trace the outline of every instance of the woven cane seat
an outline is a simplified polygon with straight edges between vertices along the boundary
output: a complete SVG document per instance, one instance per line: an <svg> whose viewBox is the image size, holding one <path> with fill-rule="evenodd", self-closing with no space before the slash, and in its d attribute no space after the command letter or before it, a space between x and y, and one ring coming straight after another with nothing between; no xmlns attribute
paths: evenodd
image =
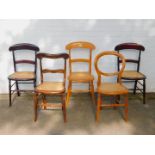
<svg viewBox="0 0 155 155"><path fill-rule="evenodd" d="M12 74L8 77L8 78L12 80L30 80L35 78L35 76L34 72L16 72Z"/></svg>
<svg viewBox="0 0 155 155"><path fill-rule="evenodd" d="M65 91L64 84L63 82L45 82L41 83L41 84L37 86L36 91L40 93L63 93Z"/></svg>
<svg viewBox="0 0 155 155"><path fill-rule="evenodd" d="M72 72L68 78L70 81L78 81L76 82L82 81L84 82L87 81L85 82L92 81L94 80L94 76L92 75L88 72Z"/></svg>
<svg viewBox="0 0 155 155"><path fill-rule="evenodd" d="M116 83L101 83L99 87L98 88L98 92L106 95L116 95L127 94L128 93L128 89L124 86L122 84Z"/></svg>
<svg viewBox="0 0 155 155"><path fill-rule="evenodd" d="M122 74L122 78L129 79L142 79L146 78L145 75L144 75L141 73L136 71L128 70L129 71L124 71Z"/></svg>

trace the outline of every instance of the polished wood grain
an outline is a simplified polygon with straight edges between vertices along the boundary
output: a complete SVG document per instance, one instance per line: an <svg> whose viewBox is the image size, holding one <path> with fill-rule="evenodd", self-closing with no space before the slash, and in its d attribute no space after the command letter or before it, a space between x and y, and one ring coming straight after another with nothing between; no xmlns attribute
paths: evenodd
<svg viewBox="0 0 155 155"><path fill-rule="evenodd" d="M62 109L64 118L64 122L68 121L67 120L66 111L66 101L65 92L66 74L66 62L69 56L68 54L64 53L56 54L42 53L38 53L37 56L38 60L39 58L40 66L40 70L41 80L40 84L36 87L34 97L34 121L37 121L38 115L38 110L39 106L40 108L45 110L49 108L53 108L58 107ZM49 60L49 61L53 59L63 59L64 63L64 67L61 69L55 69L43 68L43 59ZM49 81L51 82L44 81L44 76L42 75L47 73L51 73L51 74L55 73L59 73L63 74L63 82L57 82ZM57 95L61 97L61 103L58 104L50 103L47 102L46 96L50 96L48 95ZM39 96L41 96L43 102L39 103Z"/></svg>
<svg viewBox="0 0 155 155"><path fill-rule="evenodd" d="M98 77L98 83L97 89L98 97L97 103L96 116L96 122L100 121L99 120L100 111L102 108L103 107L125 107L124 113L125 111L125 117L124 117L127 122L128 118L128 89L123 85L121 81L121 77L125 67L125 59L123 55L118 53L114 51L105 51L100 53L95 57L95 59L94 63L95 67ZM122 60L122 69L121 67L120 71L112 73L106 73L100 70L98 64L98 62L101 57L108 56L108 55L112 55L118 57ZM116 103L109 104L103 103L102 102L102 95L112 96L116 97L117 96L119 97L120 95L124 96L124 103L119 103L119 100L115 101ZM101 80L102 76L117 76L118 78L118 79L117 83L102 83Z"/></svg>
<svg viewBox="0 0 155 155"><path fill-rule="evenodd" d="M96 47L92 43L83 41L80 41L76 42L72 42L67 45L66 46L66 50L70 51L69 52L69 69L70 73L68 78L69 82L68 86L67 97L66 102L68 106L70 98L72 92L86 92L85 90L73 90L72 87L72 83L88 83L89 85L89 90L86 91L89 92L91 92L93 102L95 102L94 91L94 87L93 82L94 78L92 74L91 75L92 67L92 52ZM79 53L84 51L81 50L84 49L88 49L89 51L89 58L85 59L83 58L79 58L73 59L71 55L71 52L74 52L74 49L78 49L79 51ZM72 67L73 63L81 63L79 62L87 63L89 67L88 71L86 72L77 72L72 70Z"/></svg>

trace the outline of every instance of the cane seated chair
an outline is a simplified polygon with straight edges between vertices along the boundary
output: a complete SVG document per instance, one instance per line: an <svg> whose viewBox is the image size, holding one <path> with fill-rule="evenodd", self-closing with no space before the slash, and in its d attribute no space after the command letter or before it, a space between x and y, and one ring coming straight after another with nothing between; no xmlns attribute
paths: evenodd
<svg viewBox="0 0 155 155"><path fill-rule="evenodd" d="M120 54L114 51L104 51L106 52L102 52L95 57L95 62L94 60L95 66L95 67L98 77L98 82L97 89L98 97L96 113L96 122L100 121L99 120L99 118L100 110L104 107L125 107L125 119L127 122L128 118L128 89L121 83L121 79L122 73L125 67L125 58ZM98 63L101 57L107 56L111 55L118 57L122 60L122 67L119 72L110 73L104 72L102 72L99 68ZM111 96L115 96L113 97L119 96L120 98L120 95L124 96L124 103L121 103L117 100L115 100L115 103L109 104L106 103L102 103L102 95ZM101 80L102 76L109 77L117 76L118 79L116 83L105 82L101 82Z"/></svg>
<svg viewBox="0 0 155 155"><path fill-rule="evenodd" d="M69 55L65 53L55 54L42 53L38 53L37 56L40 62L40 63L41 83L36 87L34 97L34 113L35 111L34 121L37 121L38 113L38 108L44 109L45 111L48 107L55 108L60 108L63 110L64 122L66 122L67 121L66 116L66 102L65 91L66 73L66 60L68 59ZM45 60L45 59L49 61L50 60L56 59L58 60L63 59L64 61L64 67L61 69L53 69L43 68L43 60ZM63 74L63 82L59 82L47 81L44 80L44 74L48 74L46 73L58 73ZM59 95L61 98L62 102L60 103L47 103L46 95L47 96L56 96L54 95ZM42 102L40 104L39 101L39 96L43 97L42 98Z"/></svg>
<svg viewBox="0 0 155 155"><path fill-rule="evenodd" d="M36 53L40 50L38 49L40 48L35 45L27 43L19 43L14 45L9 48L9 51L11 51L13 55L14 71L15 72L8 76L9 84L9 106L13 105L12 104L12 95L17 92L17 95L20 96L20 92L21 92L30 91L28 90L19 89L19 84L30 84L32 83L35 88L36 84L36 69L37 65L36 60ZM17 60L16 52L20 53L22 58L22 51L26 51L25 50L30 53L30 52L34 54L34 60L31 60L27 58ZM20 65L23 64L32 65L33 67L33 71L18 71L18 66L16 65ZM16 89L13 89L13 86L16 85ZM34 90L30 90L31 92ZM11 83L14 82L13 84Z"/></svg>
<svg viewBox="0 0 155 155"><path fill-rule="evenodd" d="M66 102L68 106L70 98L72 92L79 92L77 93L86 92L91 92L93 102L95 100L94 95L94 87L93 83L94 77L91 73L92 61L92 51L96 48L94 47L96 46L89 42L80 41L78 42L73 42L66 45L66 50L70 51L69 52L69 66L70 70L68 78L69 83L68 86L68 88L67 97ZM74 49L78 49L79 51L79 55L81 51L82 52L83 49L85 49L89 50L89 58L72 58L71 53L72 51L73 53ZM86 63L90 66L89 67L88 71L73 71L73 63ZM73 91L72 86L73 83L89 83L89 90L84 90L74 89Z"/></svg>
<svg viewBox="0 0 155 155"><path fill-rule="evenodd" d="M128 50L130 52L138 52L138 58L127 58L127 56L126 57L126 63L130 64L133 63L136 65L135 69L133 70L125 69L122 75L122 78L124 82L130 82L134 83L134 88L129 90L132 90L135 95L137 93L135 92L139 90L143 95L143 104L145 104L146 100L145 93L146 95L146 76L142 73L140 71L141 52L145 50L144 46L141 45L136 43L123 43L118 45L115 48L116 52L117 50L119 54L121 52L125 55L128 55L124 53L126 52L124 51ZM122 62L118 59L118 71ZM139 87L138 85L139 83ZM141 87L142 85L142 89Z"/></svg>

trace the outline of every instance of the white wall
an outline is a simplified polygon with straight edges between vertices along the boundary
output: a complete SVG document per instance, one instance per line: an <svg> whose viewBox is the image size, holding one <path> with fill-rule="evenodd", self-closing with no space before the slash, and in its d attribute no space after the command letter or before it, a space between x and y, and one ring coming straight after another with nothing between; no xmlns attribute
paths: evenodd
<svg viewBox="0 0 155 155"><path fill-rule="evenodd" d="M8 83L7 76L13 72L13 67L12 56L8 49L10 45L21 42L26 42L33 43L39 46L42 52L56 53L59 52L65 52L65 45L71 41L75 41L82 40L89 41L95 44L97 48L93 53L93 61L95 56L95 55L104 50L113 50L116 44L124 42L137 42L145 45L146 51L142 53L141 70L147 77L147 91L150 92L155 91L155 36L155 20L0 20L0 93L8 93ZM93 73L96 78L96 74L93 65ZM112 64L113 62L108 59L107 62ZM111 66L108 70L112 70Z"/></svg>

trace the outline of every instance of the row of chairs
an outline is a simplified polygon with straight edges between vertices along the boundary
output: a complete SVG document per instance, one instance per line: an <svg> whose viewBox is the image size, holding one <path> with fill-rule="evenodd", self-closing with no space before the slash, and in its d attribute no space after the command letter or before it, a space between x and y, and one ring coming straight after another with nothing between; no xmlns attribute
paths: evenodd
<svg viewBox="0 0 155 155"><path fill-rule="evenodd" d="M39 108L43 109L47 109L49 107L56 108L58 107L62 109L64 117L64 122L68 121L66 120L66 107L69 103L72 92L90 92L92 97L93 102L96 103L94 93L94 83L93 85L94 77L92 74L92 51L96 48L94 44L87 42L80 41L78 42L73 42L67 45L65 49L69 51L69 54L65 53L56 54L40 53L36 53L40 50L36 45L25 43L15 44L8 49L13 53L14 70L15 72L8 77L9 81L9 106L13 105L12 104L12 94L17 93L18 97L21 94L19 93L28 91L19 89L19 85L24 83L25 84L32 82L34 86L34 114L35 112L34 121L37 121L38 111ZM106 51L102 52L95 57L94 64L98 76L97 87L97 91L98 95L96 113L96 121L99 121L99 117L100 111L103 107L124 107L125 113L125 120L128 121L128 89L121 83L124 81L134 82L134 90L133 88L134 95L138 89L143 95L143 102L145 105L145 82L146 76L140 72L139 73L140 65L141 51L144 51L145 49L142 45L135 43L124 43L116 46L114 51ZM117 57L118 67L118 71L113 73L108 73L104 72L99 68L98 63L100 59L107 55L112 55ZM55 69L43 68L43 59L64 59L64 68L60 69ZM17 60L15 56L16 51L23 51L21 50L35 51L35 60L29 60L25 59ZM63 82L46 82L43 75L47 73L63 73ZM72 58L71 54L74 49L79 49L77 50L85 49L89 49L89 58ZM72 68L73 64L79 62L88 63L89 67L88 72L75 72ZM119 51L130 50L128 49L138 51L138 59L125 59L123 55ZM89 90L73 90L72 87L73 83L89 83ZM17 71L17 64L30 64L34 66L34 71ZM48 103L47 100L47 95L60 95L61 99L61 104ZM117 76L117 83L102 83L101 76ZM115 98L114 103L110 104L102 103L102 95L114 96ZM40 69L40 73L41 81L38 87L36 84L37 58L39 59ZM69 70L68 83L67 96L65 95L66 71L66 67L67 59L69 59ZM124 70L126 63L131 63L137 63L137 70ZM120 96L124 96L124 101L121 100ZM42 100L40 104L39 100L39 95ZM14 85L16 86L16 89L13 89ZM142 85L141 89L138 84Z"/></svg>

